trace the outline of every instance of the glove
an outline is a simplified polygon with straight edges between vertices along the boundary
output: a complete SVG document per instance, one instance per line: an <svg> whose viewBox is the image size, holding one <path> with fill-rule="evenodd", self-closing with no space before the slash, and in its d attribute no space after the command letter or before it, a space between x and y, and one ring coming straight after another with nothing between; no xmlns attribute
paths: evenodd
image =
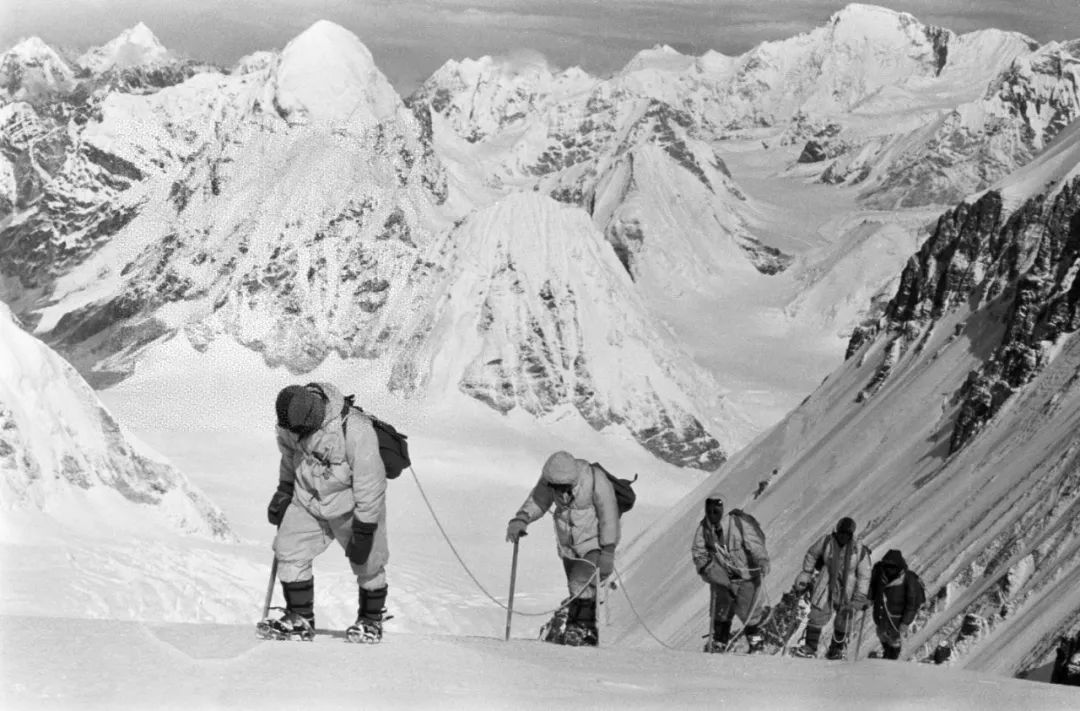
<svg viewBox="0 0 1080 711"><path fill-rule="evenodd" d="M615 545L608 545L602 546L598 563L598 570L601 582L602 582L612 575L614 569Z"/></svg>
<svg viewBox="0 0 1080 711"><path fill-rule="evenodd" d="M515 518L510 520L507 529L506 538L506 542L517 543L520 538L526 535L526 529L528 524L520 518Z"/></svg>
<svg viewBox="0 0 1080 711"><path fill-rule="evenodd" d="M284 515L285 511L291 502L294 490L294 483L281 481L272 497L267 509L267 518L270 524L276 527L280 525Z"/></svg>
<svg viewBox="0 0 1080 711"><path fill-rule="evenodd" d="M794 582L793 589L797 594L801 594L809 589L811 585L813 576L809 573L803 571L799 573Z"/></svg>
<svg viewBox="0 0 1080 711"><path fill-rule="evenodd" d="M868 609L871 605L869 598L863 593L858 592L853 595L851 602L851 606L854 611L862 611Z"/></svg>
<svg viewBox="0 0 1080 711"><path fill-rule="evenodd" d="M900 638L906 637L909 626L909 624L901 623L898 628L897 633Z"/></svg>
<svg viewBox="0 0 1080 711"><path fill-rule="evenodd" d="M366 563L373 547L374 537L378 524L364 522L354 519L352 523L352 535L346 547L346 555L352 564L361 565Z"/></svg>

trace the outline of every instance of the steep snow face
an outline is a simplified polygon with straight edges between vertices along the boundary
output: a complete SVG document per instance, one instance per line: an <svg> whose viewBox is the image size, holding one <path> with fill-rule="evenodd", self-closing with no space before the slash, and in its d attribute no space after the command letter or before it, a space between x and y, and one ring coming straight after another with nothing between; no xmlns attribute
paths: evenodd
<svg viewBox="0 0 1080 711"><path fill-rule="evenodd" d="M62 57L38 37L31 37L20 42L0 56L0 102L21 101L35 101L68 91L75 86L74 71Z"/></svg>
<svg viewBox="0 0 1080 711"><path fill-rule="evenodd" d="M651 452L666 461L708 470L716 469L737 442L745 441L750 428L733 408L716 395L719 386L681 351L670 346L671 334L649 316L650 312L612 252L585 213L534 193L517 193L471 216L441 240L411 278L428 283L432 306L413 310L419 316L407 341L417 344L395 363L393 381L396 388L413 389L435 380L434 391L453 386L504 413L519 408L535 416L545 416L569 404L596 429L622 425Z"/></svg>
<svg viewBox="0 0 1080 711"><path fill-rule="evenodd" d="M883 208L924 204L945 199L958 200L993 183L1029 161L1080 114L1080 42L1064 45L1052 44L1017 59L988 83L984 97L959 105L947 112L940 112L923 127L881 142L877 139L851 149L827 168L824 176L832 182L853 181L867 185L863 192L864 203Z"/></svg>
<svg viewBox="0 0 1080 711"><path fill-rule="evenodd" d="M336 24L326 21L319 21L288 43L282 52L275 76L274 107L291 124L321 122L337 127L356 130L393 118L402 108L401 101L385 77L376 67L369 51L355 35Z"/></svg>
<svg viewBox="0 0 1080 711"><path fill-rule="evenodd" d="M233 537L223 514L175 469L132 444L75 369L17 325L8 307L0 303L0 419L0 505L7 511L38 510L58 519L76 519L91 526L106 524L113 515L147 518L186 533L229 540Z"/></svg>
<svg viewBox="0 0 1080 711"><path fill-rule="evenodd" d="M1046 663L1057 635L1080 625L1080 602L1067 592L1080 583L1080 377L1080 182L1074 164L1063 170L1060 155L1070 155L1078 135L1068 130L1028 175L1002 187L1018 197L1022 185L1041 189L1008 213L997 190L947 213L904 271L883 319L853 336L847 362L783 421L744 450L675 509L636 553L627 588L664 589L664 595L638 603L669 639L691 644L704 624L707 596L691 568L679 561L706 494L716 491L755 514L764 523L773 557L770 590L785 590L802 564L802 553L843 515L854 517L876 557L898 547L926 583L930 596L905 643L905 656L926 661L940 642L954 647L953 664L1015 675ZM643 632L628 622L620 636L640 640Z"/></svg>
<svg viewBox="0 0 1080 711"><path fill-rule="evenodd" d="M123 31L115 38L104 45L90 49L77 59L77 65L98 74L113 70L122 70L167 63L172 59L171 55L145 23L140 22L134 26Z"/></svg>

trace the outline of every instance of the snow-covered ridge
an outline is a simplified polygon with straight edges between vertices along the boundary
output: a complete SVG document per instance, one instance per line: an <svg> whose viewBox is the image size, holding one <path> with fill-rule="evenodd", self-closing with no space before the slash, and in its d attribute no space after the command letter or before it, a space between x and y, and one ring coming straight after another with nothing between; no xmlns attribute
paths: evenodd
<svg viewBox="0 0 1080 711"><path fill-rule="evenodd" d="M737 58L711 52L694 59L663 45L641 52L611 78L580 82L575 92L567 91L563 80L551 72L520 78L512 95L501 94L500 67L485 62L482 80L461 81L453 72L436 72L414 96L448 118L456 133L470 141L487 143L476 152L492 165L492 151L503 152L500 168L516 166L544 128L563 144L575 138L559 128L561 116L592 113L598 94L616 95L621 103L643 99L661 101L693 117L697 137L721 140L734 136L765 138L771 145L806 145L796 174L834 184L859 185L867 205L884 209L931 204L950 205L1024 164L1080 112L1073 67L1078 55L1065 43L1042 47L1022 34L990 30L958 35L949 30L923 24L909 14L857 3L836 12L824 26L789 39L763 43Z"/></svg>
<svg viewBox="0 0 1080 711"><path fill-rule="evenodd" d="M221 511L172 467L130 441L88 386L71 366L16 324L8 307L0 303L0 416L0 505L9 512L25 509L38 510L59 520L78 521L89 527L108 525L111 516L139 516L148 511L158 524L185 533L230 540L234 537Z"/></svg>

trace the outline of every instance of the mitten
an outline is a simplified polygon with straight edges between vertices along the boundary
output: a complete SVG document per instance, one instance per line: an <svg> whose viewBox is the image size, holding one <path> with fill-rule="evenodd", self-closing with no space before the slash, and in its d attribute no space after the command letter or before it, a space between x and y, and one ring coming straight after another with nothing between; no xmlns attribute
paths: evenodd
<svg viewBox="0 0 1080 711"><path fill-rule="evenodd" d="M526 535L526 529L528 524L524 521L518 518L510 519L507 529L506 538L507 542L515 543L522 537Z"/></svg>
<svg viewBox="0 0 1080 711"><path fill-rule="evenodd" d="M795 580L793 587L794 591L798 594L801 594L810 588L813 578L812 574L802 570L798 575Z"/></svg>
<svg viewBox="0 0 1080 711"><path fill-rule="evenodd" d="M351 563L358 565L362 565L366 563L373 547L374 537L378 523L368 523L354 519L352 523L352 535L346 547L346 554Z"/></svg>
<svg viewBox="0 0 1080 711"><path fill-rule="evenodd" d="M871 604L869 598L864 594L860 592L856 592L852 597L851 606L856 611L862 611L868 609Z"/></svg>
<svg viewBox="0 0 1080 711"><path fill-rule="evenodd" d="M267 509L267 517L270 524L274 526L280 526L284 514L292 499L294 490L294 486L293 482L289 482L281 481L272 497Z"/></svg>

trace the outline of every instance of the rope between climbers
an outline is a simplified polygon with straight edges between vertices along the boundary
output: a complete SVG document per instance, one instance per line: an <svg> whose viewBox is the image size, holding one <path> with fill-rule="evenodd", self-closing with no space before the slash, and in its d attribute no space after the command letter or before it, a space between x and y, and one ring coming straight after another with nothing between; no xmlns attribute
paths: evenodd
<svg viewBox="0 0 1080 711"><path fill-rule="evenodd" d="M508 605L502 602L489 592L472 571L462 557L443 526L415 472L414 468L410 465L409 470L426 506L442 536L463 569L481 592L491 601L504 610L508 610ZM542 612L523 612L515 609L512 614L525 617L547 617L562 609L568 607L570 603L582 594L591 586L597 575L596 567L594 564L594 572L588 583L576 594L563 601L558 607Z"/></svg>
<svg viewBox="0 0 1080 711"><path fill-rule="evenodd" d="M495 604L504 610L508 610L508 606L490 593L471 570L462 557L446 531L434 509L413 467L409 466L409 470L425 504L442 536L453 554L465 572L483 594ZM631 610L638 622L652 638L663 647L677 652L677 648L670 646L654 634L637 610L627 591L626 586L617 567L613 567L614 574ZM580 558L573 558L577 560L582 560L594 566L594 571L589 583L584 586L581 591L565 600L557 607L544 612L531 613L514 610L512 614L527 617L549 616L566 607L592 585L598 574L598 567L590 561Z"/></svg>

